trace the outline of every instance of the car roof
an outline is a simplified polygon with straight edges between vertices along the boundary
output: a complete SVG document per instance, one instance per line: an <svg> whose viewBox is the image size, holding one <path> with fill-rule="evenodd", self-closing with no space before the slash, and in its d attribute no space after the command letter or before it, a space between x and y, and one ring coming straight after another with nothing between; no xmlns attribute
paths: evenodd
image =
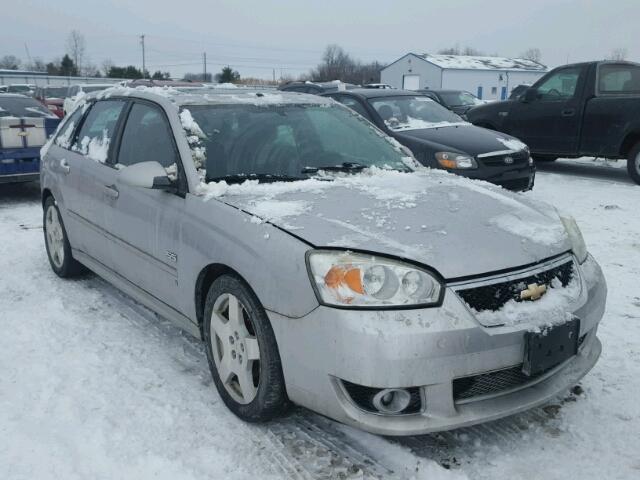
<svg viewBox="0 0 640 480"><path fill-rule="evenodd" d="M434 92L435 93L455 93L460 92L471 93L466 90L458 89L422 89L424 90L419 90L420 93Z"/></svg>
<svg viewBox="0 0 640 480"><path fill-rule="evenodd" d="M152 100L162 103L166 101L178 106L191 105L206 105L225 104L254 105L261 106L291 104L326 105L335 103L332 99L320 97L316 95L267 89L235 88L187 88L183 89L170 87L127 87L118 86L98 92L90 93L86 98L106 99L112 97L128 97Z"/></svg>
<svg viewBox="0 0 640 480"><path fill-rule="evenodd" d="M383 97L413 96L424 96L424 93L418 91L414 91L397 89L376 89L358 88L348 90L348 94L356 95L367 99ZM335 91L330 93L336 93Z"/></svg>
<svg viewBox="0 0 640 480"><path fill-rule="evenodd" d="M279 89L291 87L308 86L313 87L317 87L323 89L327 91L335 89L339 89L340 85L344 85L346 89L350 89L359 88L356 85L339 81L318 82L304 81L293 81L279 86Z"/></svg>
<svg viewBox="0 0 640 480"><path fill-rule="evenodd" d="M114 83L79 83L77 84L72 84L68 86L72 87L76 86L83 87L96 86L101 87L105 86L106 87L110 87L118 84Z"/></svg>

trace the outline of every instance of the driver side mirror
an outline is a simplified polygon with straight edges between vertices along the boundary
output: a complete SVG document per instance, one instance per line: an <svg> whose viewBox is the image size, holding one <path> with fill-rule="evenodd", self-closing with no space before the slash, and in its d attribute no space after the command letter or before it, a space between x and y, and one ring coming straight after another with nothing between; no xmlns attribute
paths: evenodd
<svg viewBox="0 0 640 480"><path fill-rule="evenodd" d="M164 167L159 163L155 161L148 161L134 164L126 167L119 172L118 177L119 181L128 186L140 188L155 189L169 191L175 191L175 185L170 179Z"/></svg>
<svg viewBox="0 0 640 480"><path fill-rule="evenodd" d="M523 103L530 103L538 99L538 93L536 89L534 88L528 88L525 92L523 96L521 98Z"/></svg>

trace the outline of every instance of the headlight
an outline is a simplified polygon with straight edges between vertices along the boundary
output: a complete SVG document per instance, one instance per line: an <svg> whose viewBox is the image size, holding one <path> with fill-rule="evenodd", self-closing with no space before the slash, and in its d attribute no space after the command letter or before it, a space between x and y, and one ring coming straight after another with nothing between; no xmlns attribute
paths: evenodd
<svg viewBox="0 0 640 480"><path fill-rule="evenodd" d="M580 230L574 218L572 217L559 216L566 230L572 245L572 250L581 265L587 259L588 253L587 248Z"/></svg>
<svg viewBox="0 0 640 480"><path fill-rule="evenodd" d="M326 250L324 251L311 251L308 255L308 265L311 281L321 303L328 305L342 307L392 307L433 306L440 303L443 290L439 281L429 272L409 264L377 256L351 252Z"/></svg>
<svg viewBox="0 0 640 480"><path fill-rule="evenodd" d="M447 169L473 169L477 168L477 163L474 158L467 155L462 154L453 152L437 152L435 156L440 166Z"/></svg>

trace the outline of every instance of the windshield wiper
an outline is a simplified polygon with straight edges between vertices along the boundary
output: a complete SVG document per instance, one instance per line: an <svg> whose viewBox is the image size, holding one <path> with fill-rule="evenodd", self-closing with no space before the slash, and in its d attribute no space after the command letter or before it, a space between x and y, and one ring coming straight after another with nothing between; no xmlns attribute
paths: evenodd
<svg viewBox="0 0 640 480"><path fill-rule="evenodd" d="M284 181L290 181L288 182L306 180L306 178L279 174L231 174L229 175L214 177L207 177L207 181L214 182L224 181L230 184L235 183L241 183L248 180L257 180L261 183L268 183Z"/></svg>
<svg viewBox="0 0 640 480"><path fill-rule="evenodd" d="M367 166L356 162L343 162L342 164L336 165L325 166L317 167L313 167L307 166L302 169L301 173L306 174L311 174L316 173L319 171L349 172L358 172L368 167Z"/></svg>

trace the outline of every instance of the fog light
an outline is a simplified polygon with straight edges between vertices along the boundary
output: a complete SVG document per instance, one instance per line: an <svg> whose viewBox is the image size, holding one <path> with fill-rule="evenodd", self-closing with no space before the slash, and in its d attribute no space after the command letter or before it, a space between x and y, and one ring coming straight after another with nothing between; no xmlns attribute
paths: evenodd
<svg viewBox="0 0 640 480"><path fill-rule="evenodd" d="M372 403L377 410L382 413L395 414L400 413L409 406L411 399L410 393L405 389L384 389L377 393L373 398Z"/></svg>

